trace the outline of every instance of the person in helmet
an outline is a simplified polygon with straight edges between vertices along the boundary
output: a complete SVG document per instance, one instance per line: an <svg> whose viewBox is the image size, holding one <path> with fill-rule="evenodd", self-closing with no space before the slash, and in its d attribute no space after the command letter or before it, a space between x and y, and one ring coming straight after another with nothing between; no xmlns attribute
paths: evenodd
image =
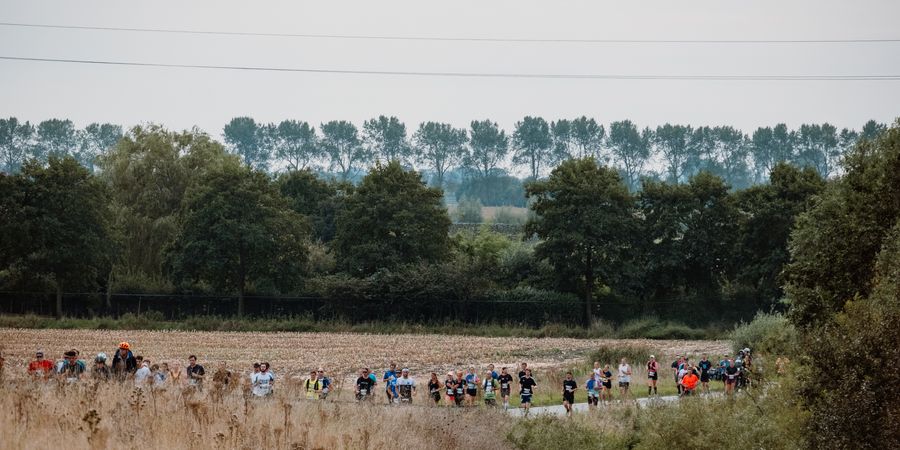
<svg viewBox="0 0 900 450"><path fill-rule="evenodd" d="M102 352L97 354L94 360L94 365L91 372L91 375L94 380L103 381L108 381L110 378L110 370L107 364L107 355Z"/></svg>
<svg viewBox="0 0 900 450"><path fill-rule="evenodd" d="M114 355L111 366L111 374L115 376L120 381L125 379L130 374L132 374L137 371L138 367L137 361L130 349L130 344L127 342L121 342L119 345L117 350Z"/></svg>

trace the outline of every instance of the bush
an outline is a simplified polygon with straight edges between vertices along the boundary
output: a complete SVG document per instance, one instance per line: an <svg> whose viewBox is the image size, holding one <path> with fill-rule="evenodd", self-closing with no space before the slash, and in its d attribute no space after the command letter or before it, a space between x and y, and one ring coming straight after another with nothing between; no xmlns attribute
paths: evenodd
<svg viewBox="0 0 900 450"><path fill-rule="evenodd" d="M711 331L698 328L693 328L683 324L669 321L663 322L659 318L651 316L626 322L618 328L616 337L625 339L630 338L661 339L704 339L709 337Z"/></svg>
<svg viewBox="0 0 900 450"><path fill-rule="evenodd" d="M771 355L793 355L796 349L797 337L796 329L783 314L768 314L759 312L751 322L738 324L729 334L729 338L732 342L733 350L736 352L744 348L750 348L753 352Z"/></svg>
<svg viewBox="0 0 900 450"><path fill-rule="evenodd" d="M517 449L528 450L532 449L539 450L555 448L575 450L584 449L629 449L629 439L627 434L614 429L613 425L598 421L603 419L596 415L579 415L572 418L563 418L543 415L533 419L519 420L507 434L507 438Z"/></svg>
<svg viewBox="0 0 900 450"><path fill-rule="evenodd" d="M117 294L169 294L175 292L175 287L169 280L164 277L158 276L153 276L140 272L130 272L128 273L120 273L113 276L111 291Z"/></svg>
<svg viewBox="0 0 900 450"><path fill-rule="evenodd" d="M483 223L482 210L483 206L479 200L475 199L463 198L458 203L455 215L458 223Z"/></svg>
<svg viewBox="0 0 900 450"><path fill-rule="evenodd" d="M501 207L496 210L491 223L515 225L524 225L528 219L527 215L524 211L520 212L522 210L516 210L510 207Z"/></svg>
<svg viewBox="0 0 900 450"><path fill-rule="evenodd" d="M645 346L637 345L616 345L612 346L602 346L589 354L586 358L587 367L593 367L593 362L598 361L603 365L609 364L613 367L617 367L622 357L625 358L633 365L639 365L649 360L650 355L658 355L662 353Z"/></svg>

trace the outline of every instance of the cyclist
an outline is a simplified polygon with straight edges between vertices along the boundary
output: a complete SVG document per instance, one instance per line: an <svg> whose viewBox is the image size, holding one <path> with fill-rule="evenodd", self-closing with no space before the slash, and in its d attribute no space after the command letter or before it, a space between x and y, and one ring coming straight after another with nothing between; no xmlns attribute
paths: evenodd
<svg viewBox="0 0 900 450"><path fill-rule="evenodd" d="M577 382L573 379L573 375L571 371L566 373L566 378L563 382L563 405L566 411L566 416L571 416L572 412L572 406L574 402L575 391L577 390Z"/></svg>

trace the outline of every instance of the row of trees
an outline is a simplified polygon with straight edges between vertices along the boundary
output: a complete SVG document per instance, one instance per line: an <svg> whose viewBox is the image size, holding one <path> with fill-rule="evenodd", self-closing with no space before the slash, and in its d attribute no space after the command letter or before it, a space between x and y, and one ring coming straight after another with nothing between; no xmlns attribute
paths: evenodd
<svg viewBox="0 0 900 450"><path fill-rule="evenodd" d="M358 185L322 177L309 170L286 171L275 176L251 167L206 135L197 131L176 133L156 126L135 127L97 161L102 169L95 175L70 158L50 157L46 163L33 160L16 176L3 176L0 282L6 289L87 288L124 292L210 292L243 296L247 293L296 294L328 292L374 299L403 285L404 296L428 293L422 301L462 299L514 288L577 294L584 300L584 321L604 312L595 303L628 305L641 314L678 312L687 320L737 319L776 305L783 296L781 274L788 259L788 238L796 216L806 210L827 183L816 170L781 163L773 167L769 183L735 191L717 174L703 171L678 184L644 178L640 190L632 193L621 171L599 162L592 156L564 161L546 178L526 184L534 213L526 227L527 236L538 235L537 245L483 231L476 236L448 236L449 220L440 189L428 187L420 175L397 162L377 163Z"/></svg>
<svg viewBox="0 0 900 450"><path fill-rule="evenodd" d="M469 182L476 185L507 184L508 173L518 171L526 173L528 178L537 179L566 159L590 157L617 168L630 190L637 190L645 177L678 184L703 171L718 175L736 189L763 182L777 163L786 162L802 167L811 166L826 178L838 174L840 157L861 138L871 139L885 129L885 125L870 120L858 131L845 128L840 130L829 124L805 124L792 131L784 124L758 128L749 135L730 126L702 127L667 124L654 128L640 128L629 120L613 122L607 127L588 117L548 121L540 117L524 117L509 135L491 120L472 121L469 128L457 128L447 123L425 122L409 134L405 124L395 117L380 116L363 122L361 130L349 121L330 121L317 127L307 122L288 120L277 123L258 123L251 117L235 117L222 130L228 151L238 155L247 166L264 171L293 171L311 168L324 170L344 181L356 181L377 161L399 161L408 167L417 167L429 174L433 185L444 188L448 173L462 173ZM5 173L15 173L28 158L46 161L48 156L69 154L92 170L99 155L118 141L122 134L121 127L108 124L92 124L77 131L71 121L54 119L36 125L10 118L0 120L0 153ZM492 203L486 194L481 202Z"/></svg>

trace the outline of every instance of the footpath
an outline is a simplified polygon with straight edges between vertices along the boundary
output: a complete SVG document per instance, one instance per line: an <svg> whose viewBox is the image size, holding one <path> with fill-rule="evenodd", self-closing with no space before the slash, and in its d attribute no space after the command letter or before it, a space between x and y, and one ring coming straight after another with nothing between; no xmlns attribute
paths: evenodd
<svg viewBox="0 0 900 450"><path fill-rule="evenodd" d="M659 396L639 398L634 401L638 407L644 408L650 406L672 403L677 402L680 397L676 395ZM546 415L565 416L565 409L561 404L552 406L530 407L529 416ZM589 411L588 403L577 403L573 405L573 412L584 412ZM513 417L524 417L524 408L512 408L506 411ZM721 397L722 393L711 393L710 397ZM602 409L606 406L601 403L597 409ZM617 400L612 404L618 404Z"/></svg>

